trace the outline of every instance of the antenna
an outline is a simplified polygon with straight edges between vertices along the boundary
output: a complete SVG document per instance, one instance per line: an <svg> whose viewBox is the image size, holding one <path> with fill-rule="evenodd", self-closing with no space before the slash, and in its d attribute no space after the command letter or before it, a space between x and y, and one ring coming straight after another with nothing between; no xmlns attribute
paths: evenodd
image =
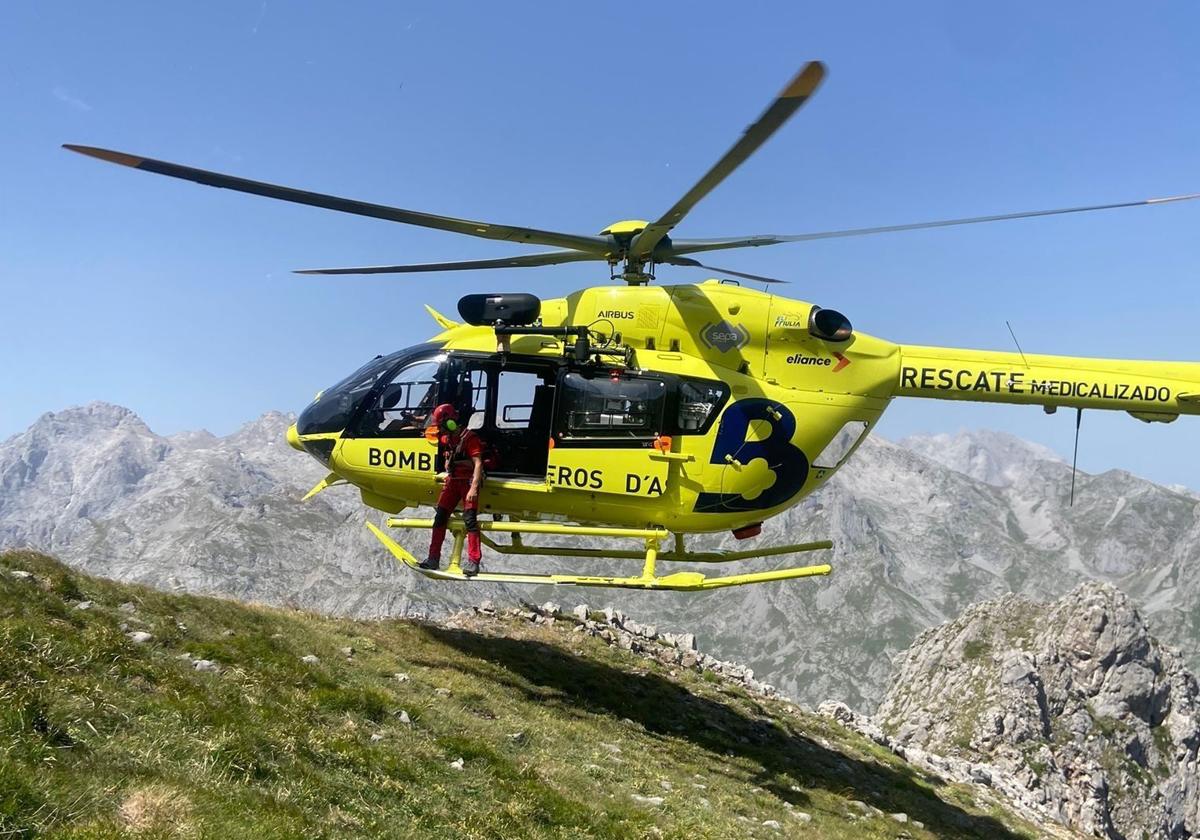
<svg viewBox="0 0 1200 840"><path fill-rule="evenodd" d="M1073 507L1074 502L1079 442L1081 421L1083 410L1082 408L1077 408L1077 412L1075 429L1074 454L1073 455L1070 500L1070 506Z"/></svg>
<svg viewBox="0 0 1200 840"><path fill-rule="evenodd" d="M1009 332L1021 356L1023 362L1026 368L1030 368L1022 348L1009 321L1007 319L1005 322Z"/></svg>

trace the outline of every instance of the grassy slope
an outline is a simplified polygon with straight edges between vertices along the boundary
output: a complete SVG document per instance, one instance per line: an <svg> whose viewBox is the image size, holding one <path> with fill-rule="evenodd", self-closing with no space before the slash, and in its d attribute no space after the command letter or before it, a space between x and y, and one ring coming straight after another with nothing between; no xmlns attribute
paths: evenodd
<svg viewBox="0 0 1200 840"><path fill-rule="evenodd" d="M471 619L459 628L406 622L353 622L196 597L171 595L83 576L37 554L16 552L0 555L0 836L106 837L136 831L145 836L274 837L278 836L513 837L1025 837L1035 833L992 806L975 805L973 791L927 780L879 748L825 720L787 710L785 703L752 698L739 688L681 669L671 670L571 631L570 620L545 628L517 619ZM924 830L860 810L853 799L924 822ZM182 653L220 663L216 673L197 671ZM142 629L153 634L151 642L134 645L125 632ZM631 794L664 797L661 806L637 804ZM74 609L83 598L95 602L90 610ZM788 810L812 814L807 824Z"/></svg>

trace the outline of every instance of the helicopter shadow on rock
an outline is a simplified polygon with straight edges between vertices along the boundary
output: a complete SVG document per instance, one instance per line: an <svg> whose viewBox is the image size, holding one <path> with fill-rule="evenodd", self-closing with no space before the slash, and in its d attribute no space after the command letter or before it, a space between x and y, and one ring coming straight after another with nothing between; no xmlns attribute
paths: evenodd
<svg viewBox="0 0 1200 840"><path fill-rule="evenodd" d="M559 647L539 641L489 636L458 629L430 626L424 629L429 637L476 660L458 667L486 682L498 682L524 694L527 700L543 706L557 706L576 714L602 715L631 720L656 739L683 739L715 755L740 758L758 766L752 782L783 801L799 807L808 804L811 797L792 787L821 788L848 799L859 799L887 813L904 812L941 837L1021 839L996 818L972 814L917 784L920 779L937 786L938 780L909 767L895 768L845 755L796 730L743 712L729 703L698 696L663 676L646 672L632 672L571 654Z"/></svg>

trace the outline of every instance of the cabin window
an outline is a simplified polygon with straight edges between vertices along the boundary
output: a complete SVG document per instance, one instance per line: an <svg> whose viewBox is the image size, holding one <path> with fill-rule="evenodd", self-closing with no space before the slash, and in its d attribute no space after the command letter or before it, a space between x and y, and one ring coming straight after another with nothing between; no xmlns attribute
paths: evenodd
<svg viewBox="0 0 1200 840"><path fill-rule="evenodd" d="M499 375L495 426L500 429L529 429L532 418L537 387L544 385L542 377L536 373L502 370Z"/></svg>
<svg viewBox="0 0 1200 840"><path fill-rule="evenodd" d="M867 433L869 425L866 421L848 421L839 431L814 461L813 466L819 469L836 469L847 459Z"/></svg>
<svg viewBox="0 0 1200 840"><path fill-rule="evenodd" d="M563 377L560 398L562 431L565 436L616 437L651 437L661 430L667 387L663 381L656 379L622 376L615 378L605 374L588 376L578 373L570 373Z"/></svg>
<svg viewBox="0 0 1200 840"><path fill-rule="evenodd" d="M728 396L728 389L723 383L699 380L690 380L684 379L680 381L676 421L678 433L703 433L709 427L717 412Z"/></svg>

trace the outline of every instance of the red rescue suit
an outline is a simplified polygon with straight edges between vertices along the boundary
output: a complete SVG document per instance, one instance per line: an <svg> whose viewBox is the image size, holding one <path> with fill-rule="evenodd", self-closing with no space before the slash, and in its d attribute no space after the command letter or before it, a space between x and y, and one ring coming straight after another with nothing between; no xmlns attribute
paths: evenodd
<svg viewBox="0 0 1200 840"><path fill-rule="evenodd" d="M440 556L450 516L461 501L463 505L463 517L467 535L467 556L471 561L479 562L481 558L481 545L478 521L478 498L472 499L467 498L474 475L475 459L483 457L483 443L476 431L468 430L441 435L439 439L444 455L447 473L442 490L437 500L429 556L436 557Z"/></svg>

